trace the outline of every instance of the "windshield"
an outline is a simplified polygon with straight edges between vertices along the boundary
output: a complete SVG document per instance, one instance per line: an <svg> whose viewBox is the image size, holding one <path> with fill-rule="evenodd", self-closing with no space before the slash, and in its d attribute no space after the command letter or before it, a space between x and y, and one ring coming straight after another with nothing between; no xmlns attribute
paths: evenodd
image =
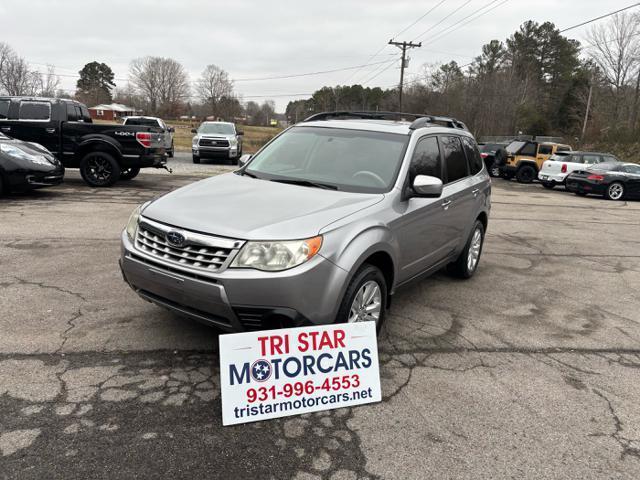
<svg viewBox="0 0 640 480"><path fill-rule="evenodd" d="M233 125L228 123L202 123L198 129L198 134L218 134L231 135L235 134L235 129Z"/></svg>
<svg viewBox="0 0 640 480"><path fill-rule="evenodd" d="M525 144L527 142L519 141L515 141L511 143L506 147L507 152L513 154L517 153Z"/></svg>
<svg viewBox="0 0 640 480"><path fill-rule="evenodd" d="M295 127L288 130L269 144L251 160L245 173L270 180L295 182L299 181L327 185L342 191L372 193L382 193L390 190L396 178L409 137L405 135L357 130L317 127Z"/></svg>

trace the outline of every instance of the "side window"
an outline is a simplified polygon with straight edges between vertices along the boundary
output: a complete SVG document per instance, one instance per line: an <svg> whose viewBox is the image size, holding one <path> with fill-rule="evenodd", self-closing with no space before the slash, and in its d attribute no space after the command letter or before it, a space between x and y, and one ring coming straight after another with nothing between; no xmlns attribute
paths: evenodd
<svg viewBox="0 0 640 480"><path fill-rule="evenodd" d="M536 156L537 144L528 142L523 146L521 150L518 154L520 155L527 156Z"/></svg>
<svg viewBox="0 0 640 480"><path fill-rule="evenodd" d="M82 117L83 121L88 123L92 123L92 119L90 114L89 111L86 106L83 105L79 108L81 109Z"/></svg>
<svg viewBox="0 0 640 480"><path fill-rule="evenodd" d="M432 136L421 139L417 144L412 157L409 172L411 185L417 175L424 175L431 176L442 179L441 157L438 142L436 136Z"/></svg>
<svg viewBox="0 0 640 480"><path fill-rule="evenodd" d="M640 174L640 166L638 165L625 165L624 168L624 170L626 173L637 174L635 175Z"/></svg>
<svg viewBox="0 0 640 480"><path fill-rule="evenodd" d="M452 183L469 175L467 161L459 138L454 136L444 136L440 137L442 144L445 169L446 175L446 183Z"/></svg>
<svg viewBox="0 0 640 480"><path fill-rule="evenodd" d="M600 162L600 156L598 155L587 154L583 155L584 162L582 163L589 164L596 164Z"/></svg>
<svg viewBox="0 0 640 480"><path fill-rule="evenodd" d="M10 104L10 100L0 100L0 119L7 119L8 117L8 113Z"/></svg>
<svg viewBox="0 0 640 480"><path fill-rule="evenodd" d="M462 142L469 166L470 171L471 175L475 175L481 171L483 166L483 161L477 146L475 142L471 139L467 137L462 137Z"/></svg>
<svg viewBox="0 0 640 480"><path fill-rule="evenodd" d="M68 102L67 107L67 117L68 121L76 121L80 118L78 116L74 105Z"/></svg>
<svg viewBox="0 0 640 480"><path fill-rule="evenodd" d="M51 104L47 102L27 101L21 101L19 109L19 120L35 120L46 121L50 119L51 109Z"/></svg>
<svg viewBox="0 0 640 480"><path fill-rule="evenodd" d="M548 145L539 145L538 152L538 154L543 155L551 155L552 153L552 146Z"/></svg>

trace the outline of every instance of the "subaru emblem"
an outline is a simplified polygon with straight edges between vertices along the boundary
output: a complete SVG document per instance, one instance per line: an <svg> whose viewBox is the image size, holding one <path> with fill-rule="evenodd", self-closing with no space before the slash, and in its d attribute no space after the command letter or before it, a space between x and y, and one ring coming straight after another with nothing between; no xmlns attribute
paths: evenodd
<svg viewBox="0 0 640 480"><path fill-rule="evenodd" d="M170 245L176 247L183 247L186 240L185 236L181 233L177 231L171 231L166 234L166 239L169 244Z"/></svg>

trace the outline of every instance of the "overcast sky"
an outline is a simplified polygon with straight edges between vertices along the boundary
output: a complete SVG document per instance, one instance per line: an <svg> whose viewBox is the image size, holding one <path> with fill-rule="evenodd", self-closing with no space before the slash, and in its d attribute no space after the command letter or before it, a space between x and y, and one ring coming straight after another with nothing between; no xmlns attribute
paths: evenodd
<svg viewBox="0 0 640 480"><path fill-rule="evenodd" d="M388 87L398 82L398 63L384 64L319 75L277 80L241 81L247 79L332 70L370 63L387 62L398 57L398 49L387 45L375 58L371 58L391 38L438 4L441 0L316 0L226 1L208 0L0 0L0 16L3 20L0 40L8 43L37 69L46 70L46 64L54 64L64 89L74 91L77 72L85 63L95 60L106 63L113 68L118 86L126 85L129 62L134 58L147 55L171 57L182 63L194 81L205 66L212 63L224 68L236 81L235 90L247 100L261 101L270 97L276 101L278 111L283 111L288 101L327 85L362 83L370 79L368 86ZM423 48L412 50L408 78L414 78L424 63L456 61L465 64L478 54L482 45L492 39L505 40L524 20L551 21L563 28L632 4L631 0L536 0L447 0L410 29L398 36L398 40L422 40ZM586 27L568 32L569 36L583 40ZM454 25L468 16L471 22L453 31Z"/></svg>

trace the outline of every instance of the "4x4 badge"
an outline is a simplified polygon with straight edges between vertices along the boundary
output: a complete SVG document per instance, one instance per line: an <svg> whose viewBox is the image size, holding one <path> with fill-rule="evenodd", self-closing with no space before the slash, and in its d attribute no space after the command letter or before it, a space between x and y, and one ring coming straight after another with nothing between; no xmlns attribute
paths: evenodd
<svg viewBox="0 0 640 480"><path fill-rule="evenodd" d="M168 243L172 246L177 247L183 247L186 240L185 236L181 233L177 231L171 231L166 234L166 239Z"/></svg>

